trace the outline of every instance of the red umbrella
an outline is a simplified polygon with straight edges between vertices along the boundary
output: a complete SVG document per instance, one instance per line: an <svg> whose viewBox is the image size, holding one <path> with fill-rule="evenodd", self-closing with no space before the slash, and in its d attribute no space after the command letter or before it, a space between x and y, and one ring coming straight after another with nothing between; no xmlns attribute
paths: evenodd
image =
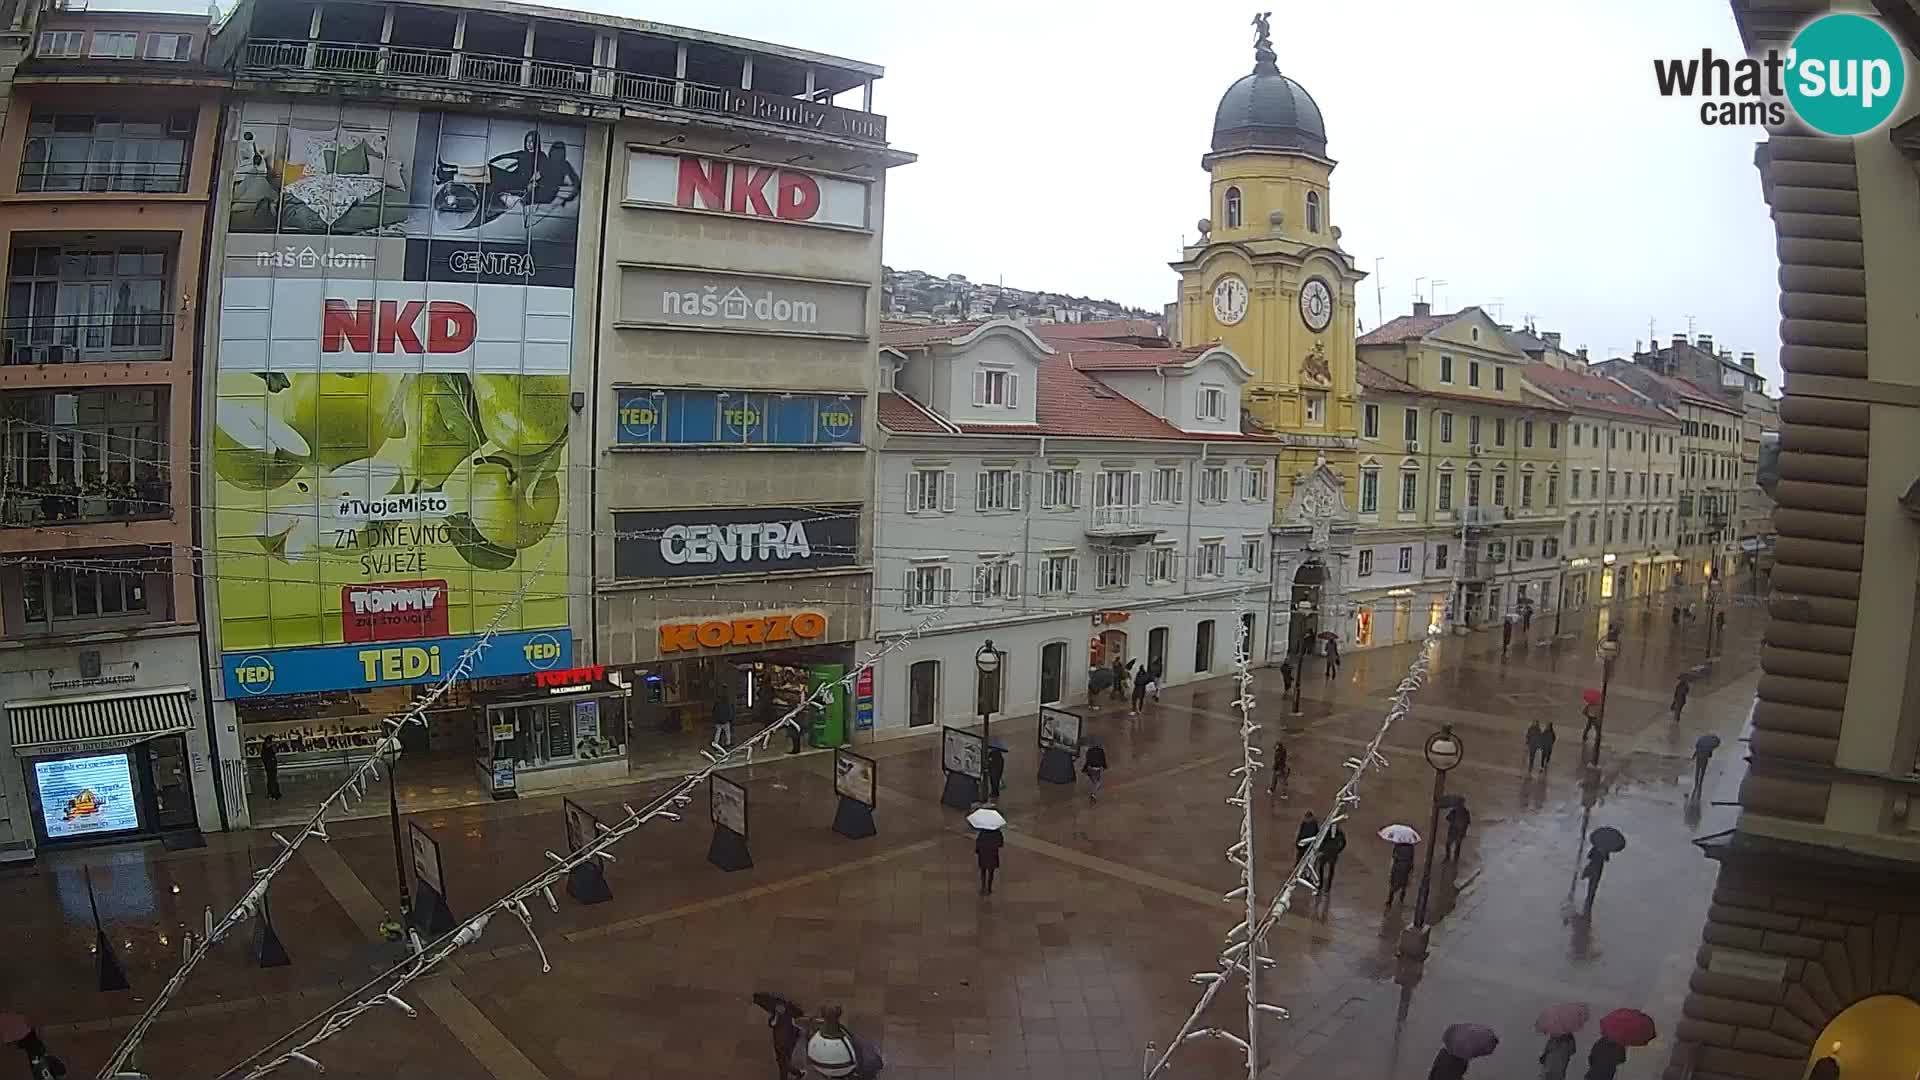
<svg viewBox="0 0 1920 1080"><path fill-rule="evenodd" d="M13 1043L25 1038L32 1030L31 1022L21 1013L0 1013L0 1042Z"/></svg>
<svg viewBox="0 0 1920 1080"><path fill-rule="evenodd" d="M1536 1031L1547 1036L1568 1035L1581 1031L1589 1021L1590 1011L1586 1004L1578 1002L1563 1002L1545 1007L1535 1021Z"/></svg>
<svg viewBox="0 0 1920 1080"><path fill-rule="evenodd" d="M1486 1025L1458 1023L1450 1026L1443 1032L1442 1042L1445 1049L1456 1057L1470 1059L1486 1056L1494 1052L1499 1043L1498 1035Z"/></svg>
<svg viewBox="0 0 1920 1080"><path fill-rule="evenodd" d="M1600 1019L1599 1028L1601 1035L1624 1046L1633 1047L1645 1046L1656 1038L1655 1022L1648 1014L1636 1009L1621 1008L1611 1011Z"/></svg>
<svg viewBox="0 0 1920 1080"><path fill-rule="evenodd" d="M1600 689L1588 688L1583 690L1582 697L1585 704L1592 705L1599 705L1602 695Z"/></svg>

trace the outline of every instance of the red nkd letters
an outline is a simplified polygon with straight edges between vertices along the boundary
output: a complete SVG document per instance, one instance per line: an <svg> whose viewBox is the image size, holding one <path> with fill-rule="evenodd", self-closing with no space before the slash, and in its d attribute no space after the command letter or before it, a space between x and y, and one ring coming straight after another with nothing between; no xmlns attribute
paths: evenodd
<svg viewBox="0 0 1920 1080"><path fill-rule="evenodd" d="M476 336L476 315L470 307L451 301L340 300L325 299L321 331L323 352L435 354L463 353L472 347Z"/></svg>
<svg viewBox="0 0 1920 1080"><path fill-rule="evenodd" d="M821 191L815 178L805 173L775 167L682 156L678 164L677 206L802 222L814 219L821 207Z"/></svg>

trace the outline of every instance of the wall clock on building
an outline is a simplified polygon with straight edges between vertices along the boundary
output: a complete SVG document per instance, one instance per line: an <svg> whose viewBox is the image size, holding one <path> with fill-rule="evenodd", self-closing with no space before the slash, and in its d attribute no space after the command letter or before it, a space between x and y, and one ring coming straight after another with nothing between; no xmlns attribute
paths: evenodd
<svg viewBox="0 0 1920 1080"><path fill-rule="evenodd" d="M1248 288L1244 281L1236 276L1228 275L1217 280L1213 290L1213 309L1218 321L1226 325L1234 325L1242 321L1246 313L1248 301Z"/></svg>
<svg viewBox="0 0 1920 1080"><path fill-rule="evenodd" d="M1333 302L1330 289L1325 281L1316 277L1308 280L1302 287L1300 293L1300 309L1303 320L1310 330L1317 333L1325 330L1330 323L1333 312Z"/></svg>

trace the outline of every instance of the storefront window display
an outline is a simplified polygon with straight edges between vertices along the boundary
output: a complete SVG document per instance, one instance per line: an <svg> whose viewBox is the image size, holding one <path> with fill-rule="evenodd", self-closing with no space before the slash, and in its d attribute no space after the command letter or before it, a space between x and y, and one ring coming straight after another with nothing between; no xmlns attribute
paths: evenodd
<svg viewBox="0 0 1920 1080"><path fill-rule="evenodd" d="M628 687L607 680L604 669L586 667L553 674L570 678L549 681L530 694L524 689L484 693L476 703L473 733L481 776L496 799L518 793L532 773L621 759L627 740Z"/></svg>
<svg viewBox="0 0 1920 1080"><path fill-rule="evenodd" d="M633 669L624 676L634 685L632 733L629 755L635 767L671 760L676 753L706 746L715 736L716 705L724 696L732 700L736 741L773 722L807 699L815 687L844 676L852 656L849 645L823 645L798 649L675 660ZM828 708L806 718L810 742L824 747L842 744L851 725L850 704L844 691L837 692Z"/></svg>

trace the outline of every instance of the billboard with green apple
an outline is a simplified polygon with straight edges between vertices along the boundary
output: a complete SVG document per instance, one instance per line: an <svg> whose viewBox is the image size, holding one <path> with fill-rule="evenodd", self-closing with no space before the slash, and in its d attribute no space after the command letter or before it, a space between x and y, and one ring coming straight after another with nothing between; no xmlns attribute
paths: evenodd
<svg viewBox="0 0 1920 1080"><path fill-rule="evenodd" d="M575 256L584 131L523 120L347 106L325 115L270 102L247 102L237 129L226 238L211 438L220 634L230 696L430 681L517 594L484 674L539 670L570 662L567 549Z"/></svg>

